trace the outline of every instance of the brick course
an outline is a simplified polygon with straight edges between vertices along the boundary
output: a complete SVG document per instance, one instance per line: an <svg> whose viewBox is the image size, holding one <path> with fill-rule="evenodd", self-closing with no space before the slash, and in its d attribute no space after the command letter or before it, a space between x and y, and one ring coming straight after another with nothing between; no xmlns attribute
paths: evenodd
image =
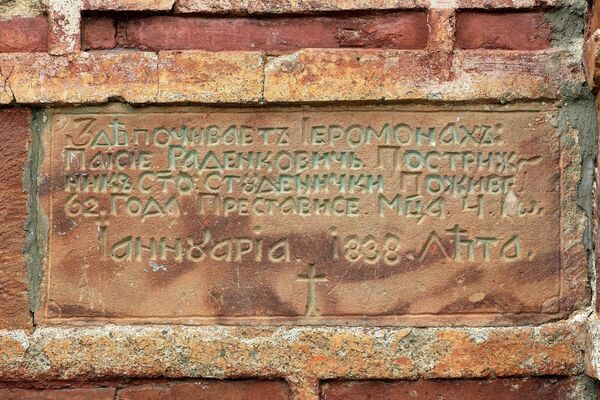
<svg viewBox="0 0 600 400"><path fill-rule="evenodd" d="M504 400L567 400L573 398L575 381L567 379L551 379L525 378L523 379L514 379L447 381L441 380L423 381L385 382L381 381L353 382L340 382L328 383L323 386L321 399L326 400L367 400L371 399L384 400L429 400L433 399L454 400L481 400L485 399Z"/></svg>
<svg viewBox="0 0 600 400"><path fill-rule="evenodd" d="M427 42L428 32L426 13L415 11L401 11L388 14L377 14L346 17L342 16L322 17L311 16L290 18L216 18L194 17L158 16L119 21L117 39L119 47L149 50L175 50L196 49L213 51L242 50L286 51L304 48L338 48L349 47L415 49L424 48ZM90 32L97 28L98 22L92 19L84 21L84 48L106 48L105 39L100 35Z"/></svg>
<svg viewBox="0 0 600 400"><path fill-rule="evenodd" d="M322 400L430 400L434 399L453 400L481 400L485 399L504 400L571 400L582 394L585 384L581 379L542 377L517 378L481 380L473 379L462 380L372 381L323 381L318 398ZM78 388L69 387L39 388L0 388L0 400L186 400L191 399L214 400L289 400L294 398L286 382L279 381L239 380L219 380L162 381L126 382L111 382Z"/></svg>
<svg viewBox="0 0 600 400"><path fill-rule="evenodd" d="M418 11L397 11L388 13L313 15L298 17L225 17L168 16L134 17L130 19L119 20L109 17L89 17L82 20L81 37L83 50L111 49L117 46L147 50L177 50L194 49L214 51L237 50L288 51L307 48L366 48L421 49L426 46L429 34L426 12ZM466 49L539 50L551 47L552 31L542 12L503 12L459 11L456 17L456 47ZM0 52L48 52L48 19L44 16L29 18L18 17L0 22Z"/></svg>

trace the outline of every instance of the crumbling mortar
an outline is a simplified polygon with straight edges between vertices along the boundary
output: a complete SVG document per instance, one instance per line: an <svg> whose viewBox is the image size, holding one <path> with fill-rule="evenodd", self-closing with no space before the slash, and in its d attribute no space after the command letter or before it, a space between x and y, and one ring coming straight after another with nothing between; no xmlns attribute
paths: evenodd
<svg viewBox="0 0 600 400"><path fill-rule="evenodd" d="M0 3L0 21L7 20L17 17L35 17L43 14L45 10L44 3L40 0L2 0Z"/></svg>
<svg viewBox="0 0 600 400"><path fill-rule="evenodd" d="M596 299L595 283L596 277L594 252L593 221L594 210L593 189L597 158L597 134L598 130L596 109L594 97L585 83L583 84L572 84L566 85L561 89L562 101L558 118L558 130L560 135L564 137L570 128L576 130L577 134L581 166L580 180L577 190L577 206L584 212L586 219L582 241L586 253L588 266L588 281L591 287L592 299Z"/></svg>
<svg viewBox="0 0 600 400"><path fill-rule="evenodd" d="M595 381L591 378L585 376L577 377L577 383L574 392L570 394L569 398L572 400L598 400L598 389Z"/></svg>
<svg viewBox="0 0 600 400"><path fill-rule="evenodd" d="M587 356L591 349L587 348L586 341L586 336L589 335L589 326L588 322L594 313L593 305L591 305L583 309L574 311L569 318L568 321L573 330L573 331L577 331L577 336L582 343L581 349L579 350L581 360L585 360ZM586 371L584 365L582 368L582 372ZM544 338L539 340L542 342L545 342ZM592 398L595 400L599 399L597 397Z"/></svg>
<svg viewBox="0 0 600 400"><path fill-rule="evenodd" d="M585 17L587 9L587 4L585 0L577 0L565 3L562 6L545 13L544 16L551 28L552 34L551 45L556 48L560 48L568 50L570 55L569 60L571 64L580 64L583 52Z"/></svg>
<svg viewBox="0 0 600 400"><path fill-rule="evenodd" d="M232 339L244 345L262 344L269 340L290 344L302 343L310 337L310 341L315 348L325 348L328 343L327 335L337 334L341 335L348 334L373 341L373 347L384 348L389 351L393 345L404 344L400 349L405 350L412 349L424 354L428 353L419 347L422 343L430 343L437 342L437 338L440 333L447 332L449 328L367 328L315 327L285 327L269 326L257 328L260 332L252 332L248 336L235 327L213 326L196 327L192 326L175 326L171 327L157 326L132 326L108 325L93 327L38 327L31 336L32 340L39 341L47 337L66 339L76 339L88 335L99 337L106 337L119 341L127 341L132 338L139 337L153 336L160 332L159 339L163 336L167 339L171 337L185 337L189 334L200 334L204 342L212 342L227 343ZM556 337L545 337L542 330L552 323L544 326L534 327L525 326L517 327L483 327L453 328L449 330L455 334L463 333L475 343L481 344L486 342L491 334L500 334L504 332L531 331L533 339L548 346L562 341L564 332ZM576 321L568 321L575 330L583 324ZM394 340L386 340L386 334L395 334ZM324 342L319 342L320 337Z"/></svg>
<svg viewBox="0 0 600 400"><path fill-rule="evenodd" d="M269 58L268 54L263 52L261 55L262 65L261 72L260 95L258 100L258 104L261 105L265 104L265 93L266 79L268 59Z"/></svg>
<svg viewBox="0 0 600 400"><path fill-rule="evenodd" d="M154 97L154 101L157 102L159 101L161 90L161 82L159 70L161 60L160 53L158 52L154 52L155 60L156 60L155 65L155 69L154 69L156 76L156 80L157 84L156 91Z"/></svg>
<svg viewBox="0 0 600 400"><path fill-rule="evenodd" d="M320 380L314 377L301 375L293 375L285 378L285 379L289 386L292 398L292 400L318 400L321 398L320 387Z"/></svg>

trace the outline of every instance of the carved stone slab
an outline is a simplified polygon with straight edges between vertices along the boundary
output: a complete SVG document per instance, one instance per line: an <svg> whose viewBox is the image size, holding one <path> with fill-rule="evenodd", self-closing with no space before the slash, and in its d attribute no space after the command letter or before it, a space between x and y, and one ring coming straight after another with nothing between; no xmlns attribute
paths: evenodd
<svg viewBox="0 0 600 400"><path fill-rule="evenodd" d="M241 109L58 110L49 115L39 198L49 222L43 305L36 317L47 323L84 322L141 322L305 324L493 324L535 322L556 318L566 312L561 295L561 240L561 152L553 109L502 107L438 108L398 107Z"/></svg>

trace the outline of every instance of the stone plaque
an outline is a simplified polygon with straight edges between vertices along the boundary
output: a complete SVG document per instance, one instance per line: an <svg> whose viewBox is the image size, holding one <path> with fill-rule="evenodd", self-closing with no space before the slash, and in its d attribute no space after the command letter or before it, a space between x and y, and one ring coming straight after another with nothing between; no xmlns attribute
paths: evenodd
<svg viewBox="0 0 600 400"><path fill-rule="evenodd" d="M561 153L553 111L533 108L426 108L401 106L349 108L83 110L51 112L44 138L40 201L49 221L43 304L37 316L49 324L73 321L302 324L398 324L433 325L443 323L481 324L548 320L563 312L561 296Z"/></svg>

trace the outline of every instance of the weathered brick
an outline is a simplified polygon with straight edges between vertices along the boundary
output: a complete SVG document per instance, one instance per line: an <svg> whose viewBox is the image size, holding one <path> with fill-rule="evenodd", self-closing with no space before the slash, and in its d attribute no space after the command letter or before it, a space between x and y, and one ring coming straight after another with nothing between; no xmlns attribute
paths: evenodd
<svg viewBox="0 0 600 400"><path fill-rule="evenodd" d="M116 45L116 32L115 21L110 18L85 18L82 22L82 49L86 50L113 49Z"/></svg>
<svg viewBox="0 0 600 400"><path fill-rule="evenodd" d="M581 79L580 70L560 61L568 55L562 50L555 49L535 53L483 50L456 51L452 58L423 51L403 50L348 49L326 50L308 49L284 56L270 58L265 66L264 99L268 102L284 102L376 100L420 100L433 99L444 101L539 99L557 98L562 83ZM262 64L243 62L260 58L261 52L231 52L175 51L158 53L97 51L81 53L78 57L53 57L43 53L27 54L0 54L0 75L5 81L4 91L0 91L0 102L9 103L14 97L17 103L85 103L102 102L118 96L132 103L149 103L166 97L172 102L196 101L209 103L222 102L250 102L260 98L262 93ZM227 59L240 68L232 68L226 76L214 61ZM160 72L156 70L160 59L165 59ZM175 58L177 69L167 70Z"/></svg>
<svg viewBox="0 0 600 400"><path fill-rule="evenodd" d="M192 399L196 398L206 400L260 400L264 399L273 400L284 400L290 398L289 390L286 384L282 382L268 381L216 381L205 380L193 382L158 384L150 384L146 385L129 387L119 391L117 400L143 400L184 399Z"/></svg>
<svg viewBox="0 0 600 400"><path fill-rule="evenodd" d="M571 351L572 347L568 342L570 334L560 330L554 325L549 324L537 329L535 333L551 339L545 344L534 342L524 345L528 340L526 331L515 331L508 335L501 331L490 332L482 336L483 341L479 342L476 336L466 332L452 331L438 332L436 338L427 349L434 353L441 354L436 365L429 371L432 377L462 377L485 376L486 372L493 368L498 376L511 376L528 375L529 362L548 371L554 371L548 375L565 375L564 367L577 359ZM520 361L518 354L522 355L526 352L530 354L527 362ZM561 362L554 362L557 358L564 358ZM564 357L571 358L566 364ZM473 358L466 355L472 353ZM582 331L576 331L577 336Z"/></svg>
<svg viewBox="0 0 600 400"><path fill-rule="evenodd" d="M259 101L261 94L264 59L262 54L258 52L215 52L193 51L184 52L174 51L164 51L159 53L158 73L159 85L156 101L165 102L193 101L206 103L227 102L246 102Z"/></svg>
<svg viewBox="0 0 600 400"><path fill-rule="evenodd" d="M423 0L322 0L318 1L310 0L281 1L265 0L224 0L210 1L188 0L178 0L176 3L176 11L181 12L235 13L245 14L246 13L267 13L272 14L317 12L326 11L354 10L393 9L419 7L426 7L429 1Z"/></svg>
<svg viewBox="0 0 600 400"><path fill-rule="evenodd" d="M455 24L455 10L451 9L434 9L429 11L428 20L429 29L430 29L428 41L428 50L433 51L444 52L450 54L454 48Z"/></svg>
<svg viewBox="0 0 600 400"><path fill-rule="evenodd" d="M408 11L382 15L374 14L357 17L330 17L274 18L263 19L251 18L218 18L161 16L133 19L122 22L119 26L119 45L147 50L196 49L215 51L228 50L252 50L283 51L304 48L328 48L353 47L415 49L426 47L428 33L427 18L425 12L412 12Z"/></svg>
<svg viewBox="0 0 600 400"><path fill-rule="evenodd" d="M126 377L168 376L174 378L213 376L220 378L240 377L273 377L306 375L325 378L355 376L378 377L382 379L413 379L417 376L429 378L460 378L532 375L575 375L583 371L583 339L581 325L563 322L539 327L504 328L454 328L412 329L283 327L273 328L232 327L134 326L74 327L38 327L33 334L18 340L8 332L0 331L0 379L5 380L18 376L21 380L52 379L96 379Z"/></svg>
<svg viewBox="0 0 600 400"><path fill-rule="evenodd" d="M47 10L49 21L49 53L53 55L63 55L75 53L80 50L81 38L81 0L46 0Z"/></svg>
<svg viewBox="0 0 600 400"><path fill-rule="evenodd" d="M498 13L470 11L458 13L456 17L456 44L458 48L469 49L478 49L533 50L545 49L550 47L552 31L549 25L544 18L544 14L540 12L522 12Z"/></svg>
<svg viewBox="0 0 600 400"><path fill-rule="evenodd" d="M469 9L526 9L544 6L554 7L569 3L565 0L459 0L453 2L422 0L298 0L291 1L287 0L215 0L211 1L193 0L178 0L175 5L176 12L185 13L244 14L274 14L297 13L308 13L338 11L365 10L390 10L414 8L432 8L436 7L445 8L450 5L456 8ZM107 2L107 0L87 0L87 2ZM145 0L150 1L160 1L158 0Z"/></svg>
<svg viewBox="0 0 600 400"><path fill-rule="evenodd" d="M26 266L23 251L25 244L25 234L24 227L27 216L27 196L22 187L23 172L28 155L30 112L24 109L0 109L0 140L2 144L0 148L0 180L2 187L0 194L0 247L0 328L19 327L29 326L31 322L27 301Z"/></svg>
<svg viewBox="0 0 600 400"><path fill-rule="evenodd" d="M87 10L99 10L132 11L167 11L172 9L175 2L175 0L138 0L134 1L128 0L83 0L82 5L82 9Z"/></svg>
<svg viewBox="0 0 600 400"><path fill-rule="evenodd" d="M8 78L8 84L18 102L31 103L47 103L102 102L113 96L118 96L129 101L141 100L148 101L154 100L159 82L156 70L157 56L152 53L118 53L98 51L99 52L82 53L77 58L56 57L46 54L20 54L0 56L0 69L12 72Z"/></svg>
<svg viewBox="0 0 600 400"><path fill-rule="evenodd" d="M523 379L470 380L424 380L412 382L379 382L375 381L355 382L334 382L323 385L322 392L323 400L366 400L370 399L385 400L426 400L442 398L446 400L480 400L484 399L505 400L563 400L572 399L575 384L574 380L566 379L525 378Z"/></svg>
<svg viewBox="0 0 600 400"><path fill-rule="evenodd" d="M19 103L99 103L118 97L133 103L144 103L156 101L193 101L210 103L258 101L261 95L263 62L262 53L252 52L163 52L159 53L98 51L81 53L77 58L55 57L45 54L20 54L0 55L0 76L2 70L12 71L7 77L7 88ZM9 101L0 97L0 101Z"/></svg>
<svg viewBox="0 0 600 400"><path fill-rule="evenodd" d="M336 37L340 43L338 47L383 48L406 49L418 49L426 47L428 36L427 15L423 12L399 12L391 14L377 15L365 17L339 18L331 22L336 25Z"/></svg>
<svg viewBox="0 0 600 400"><path fill-rule="evenodd" d="M562 0L489 0L456 0L456 9L484 9L489 11L491 9L502 9L506 10L513 9L527 9L544 6L554 6Z"/></svg>
<svg viewBox="0 0 600 400"><path fill-rule="evenodd" d="M24 18L16 17L9 20L0 21L0 52L36 52L48 50L48 22L46 17L41 16L32 18Z"/></svg>
<svg viewBox="0 0 600 400"><path fill-rule="evenodd" d="M574 71L562 67L553 61L562 54L556 50L533 54L522 52L498 52L487 50L456 51L452 60L421 51L379 50L366 49L322 50L308 49L291 54L269 59L266 66L264 98L270 102L315 101L421 99L452 100L497 99L520 99L554 98L558 93L560 79L567 80Z"/></svg>
<svg viewBox="0 0 600 400"><path fill-rule="evenodd" d="M28 389L0 389L0 399L3 400L113 400L115 390L111 388L91 388L87 389L44 389L40 390Z"/></svg>

